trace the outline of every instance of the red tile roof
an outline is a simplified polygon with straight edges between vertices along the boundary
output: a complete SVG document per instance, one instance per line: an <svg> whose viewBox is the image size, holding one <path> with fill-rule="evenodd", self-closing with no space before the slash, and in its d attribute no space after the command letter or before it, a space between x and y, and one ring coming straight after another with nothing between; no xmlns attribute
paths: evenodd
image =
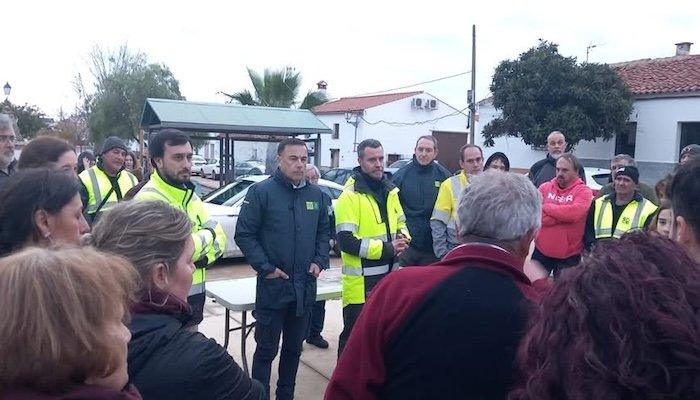
<svg viewBox="0 0 700 400"><path fill-rule="evenodd" d="M700 55L686 55L663 58L638 60L614 64L610 64L620 75L627 84L634 95L668 94L675 93L700 92Z"/></svg>
<svg viewBox="0 0 700 400"><path fill-rule="evenodd" d="M340 98L340 99L323 104L312 109L312 113L319 114L342 113L348 111L360 111L406 98L423 93L422 91L413 91L415 92L394 93L378 95Z"/></svg>

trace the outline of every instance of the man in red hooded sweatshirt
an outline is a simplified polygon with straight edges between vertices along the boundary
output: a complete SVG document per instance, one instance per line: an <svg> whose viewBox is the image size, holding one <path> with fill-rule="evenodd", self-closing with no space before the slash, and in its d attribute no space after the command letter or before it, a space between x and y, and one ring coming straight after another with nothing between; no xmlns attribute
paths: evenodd
<svg viewBox="0 0 700 400"><path fill-rule="evenodd" d="M542 226L535 240L535 249L531 258L541 263L547 269L557 275L561 269L577 265L579 261L584 248L583 236L588 212L592 199L592 190L579 178L578 174L583 168L579 160L573 154L565 153L556 161L556 177L550 181L544 183L538 188L543 198L542 217Z"/></svg>

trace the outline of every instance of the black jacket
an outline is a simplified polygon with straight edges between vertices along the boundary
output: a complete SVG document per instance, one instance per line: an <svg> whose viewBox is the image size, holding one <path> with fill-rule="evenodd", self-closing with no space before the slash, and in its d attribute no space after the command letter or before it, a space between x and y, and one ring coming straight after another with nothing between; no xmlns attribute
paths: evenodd
<svg viewBox="0 0 700 400"><path fill-rule="evenodd" d="M405 215L408 229L411 235L411 247L424 252L433 253L432 233L430 226L430 220L441 182L451 176L448 170L436 162L432 162L425 166L418 163L414 156L413 161L403 167L393 175L392 180L399 189L399 198Z"/></svg>
<svg viewBox="0 0 700 400"><path fill-rule="evenodd" d="M265 399L265 391L260 383L249 378L222 347L202 334L184 329L184 323L189 319L190 315L175 315L164 313L134 314L130 324L132 335L128 348L128 369L130 380L138 389L144 400L210 399L231 400L258 400Z"/></svg>
<svg viewBox="0 0 700 400"><path fill-rule="evenodd" d="M319 188L305 181L302 187L294 188L278 168L273 176L250 187L240 212L236 227L235 240L247 260L258 273L256 292L256 308L278 309L286 307L291 303L295 303L297 316L301 316L315 302L316 292L316 278L309 272L310 264L314 263L324 270L329 267L329 234L328 199ZM289 280L280 278L265 279L266 275L272 272L278 267L289 276Z"/></svg>
<svg viewBox="0 0 700 400"><path fill-rule="evenodd" d="M556 177L556 159L552 158L548 153L545 158L533 164L529 171L529 178L538 189L540 185L553 179ZM586 183L585 170L586 169L582 168L579 171L579 176L585 184Z"/></svg>

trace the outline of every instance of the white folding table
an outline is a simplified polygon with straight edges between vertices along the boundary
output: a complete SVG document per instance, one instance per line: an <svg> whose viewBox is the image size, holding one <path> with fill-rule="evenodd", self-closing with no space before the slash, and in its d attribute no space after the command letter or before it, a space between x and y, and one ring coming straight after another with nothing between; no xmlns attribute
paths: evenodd
<svg viewBox="0 0 700 400"><path fill-rule="evenodd" d="M248 374L248 368L246 352L246 339L255 326L255 322L247 323L247 313L255 309L256 283L257 277L243 278L206 282L206 294L226 309L225 318L224 349L228 347L230 333L237 330L241 330L241 350L243 369ZM342 294L341 268L332 268L322 272L317 281L317 301L335 299L340 299ZM233 311L242 313L242 318L240 326L230 328L230 313Z"/></svg>

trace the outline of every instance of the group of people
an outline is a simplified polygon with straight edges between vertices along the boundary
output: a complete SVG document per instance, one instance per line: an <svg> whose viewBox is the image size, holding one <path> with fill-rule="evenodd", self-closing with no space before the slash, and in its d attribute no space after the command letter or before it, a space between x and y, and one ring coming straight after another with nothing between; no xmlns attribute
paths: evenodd
<svg viewBox="0 0 700 400"><path fill-rule="evenodd" d="M700 146L684 149L676 172L657 185L654 199L649 187L641 185L632 157L621 155L612 160L612 182L593 199L579 160L566 150L565 136L557 131L548 136L548 157L532 166L528 176L509 172L510 162L503 152L484 159L481 147L466 144L459 150L461 171L454 176L437 162L438 142L432 135L418 139L413 160L390 179L384 174L384 148L378 140L366 139L357 146L358 164L336 204L316 185L320 172L309 164L306 142L289 138L278 144L277 169L270 178L250 187L239 215L234 239L257 274L255 352L249 378L223 348L197 331L203 316L206 267L223 254L227 234L206 212L190 178L193 152L187 134L170 128L156 133L148 143L152 174L143 181L127 170L128 149L119 138L107 138L94 165L79 159L73 148L39 137L28 144L18 161L13 161L13 131L0 114L0 354L0 399L269 399L272 362L280 354L276 399L293 399L303 341L328 348L321 334L325 304L316 301L316 280L329 265L329 248L337 243L342 259L343 330L339 338L338 363L324 396L328 399L378 399L471 398L475 399L692 398L700 395L696 379L700 374L700 161Z"/></svg>
<svg viewBox="0 0 700 400"><path fill-rule="evenodd" d="M394 175L395 185L381 176L379 164L369 162L382 155L376 140L358 145L359 164L354 177L373 182L361 187L351 180L336 205L336 227L343 256L343 302L346 337L339 360L325 394L325 399L399 399L452 398L483 399L692 398L700 395L696 377L700 376L700 213L700 159L685 156L661 194L670 204L671 216L656 212L656 205L640 194L638 170L628 162L614 169L612 192L595 199L581 177L582 167L576 156L565 152L566 143L561 132L550 134L549 155L532 167L529 176L490 170L479 172L480 151L471 145L460 149L463 173L440 182L426 172L440 169L420 156L418 141L414 163ZM433 257L442 259L427 266L396 269L403 256L419 257L410 247L422 243L423 255L431 256L427 240L433 239ZM415 212L426 189L439 187L429 224L426 200L421 213ZM586 250L584 243L587 220L593 214L593 237ZM437 250L442 239L450 250L440 257ZM658 221L654 232L645 232L654 218ZM450 249L451 234L460 245ZM356 298L360 310L349 308ZM536 242L531 260L531 242Z"/></svg>
<svg viewBox="0 0 700 400"><path fill-rule="evenodd" d="M188 136L177 130L164 130L151 138L149 149L154 173L129 202L123 198L134 182L123 164L127 152L121 141L113 137L105 141L96 164L76 175L77 156L72 148L53 143L56 151L41 153L34 149L44 148L45 137L31 140L16 163L6 144L15 141L12 126L0 125L0 168L6 176L0 182L0 309L4 321L0 330L0 399L19 399L266 399L264 386L247 376L222 346L198 332L197 326L203 316L205 268L221 255L227 238L220 225L207 216L200 198L194 192L190 177L192 150ZM72 168L63 167L64 158L71 159Z"/></svg>

